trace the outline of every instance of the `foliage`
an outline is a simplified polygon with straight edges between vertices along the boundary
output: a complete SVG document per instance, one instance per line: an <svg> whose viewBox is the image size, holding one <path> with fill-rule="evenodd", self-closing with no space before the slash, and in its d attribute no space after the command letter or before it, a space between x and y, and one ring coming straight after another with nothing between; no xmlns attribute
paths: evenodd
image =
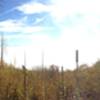
<svg viewBox="0 0 100 100"><path fill-rule="evenodd" d="M64 81L62 84L61 79L61 73L59 70L59 66L52 65L48 68L43 68L45 69L40 68L31 70L26 70L26 74L24 74L24 71L25 70L16 68L12 65L4 64L4 67L1 67L0 70L0 100L24 100L25 94L26 92L26 100L61 100L62 96L64 96L63 100L74 100L74 99L76 95L76 86L77 88L76 74L77 72L78 78L78 85L80 96L81 99L82 97L82 100L99 100L100 98L100 61L97 61L96 63L91 66L89 66L85 64L81 65L78 72L76 70L72 71L68 70L65 70L64 73L63 77ZM26 75L26 85L24 85L24 75ZM25 88L23 87L26 86Z"/></svg>

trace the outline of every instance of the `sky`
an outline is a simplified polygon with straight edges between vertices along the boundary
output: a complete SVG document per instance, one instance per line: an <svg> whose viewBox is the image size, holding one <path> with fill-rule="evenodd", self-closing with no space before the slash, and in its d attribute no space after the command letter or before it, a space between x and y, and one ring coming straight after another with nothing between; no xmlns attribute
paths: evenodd
<svg viewBox="0 0 100 100"><path fill-rule="evenodd" d="M100 41L99 37L100 37L100 6L100 1L98 0L18 0L1 0L0 3L0 34L4 33L5 47L4 59L7 63L11 63L16 65L17 66L21 67L24 63L24 58L25 58L27 68L31 68L35 66L41 65L42 61L42 53L44 53L44 65L47 66L54 64L60 66L64 66L65 69L74 69L75 67L75 50L78 49L79 51L79 64L88 64L90 65L97 61L100 57L100 44L99 46Z"/></svg>

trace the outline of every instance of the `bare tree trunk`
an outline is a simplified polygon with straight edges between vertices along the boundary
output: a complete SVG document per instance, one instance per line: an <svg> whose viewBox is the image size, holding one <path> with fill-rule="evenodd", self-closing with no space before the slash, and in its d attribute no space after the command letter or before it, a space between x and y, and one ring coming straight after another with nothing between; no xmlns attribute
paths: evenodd
<svg viewBox="0 0 100 100"><path fill-rule="evenodd" d="M0 67L3 67L4 53L4 37L2 32L1 37L1 66Z"/></svg>
<svg viewBox="0 0 100 100"><path fill-rule="evenodd" d="M47 94L46 91L47 93L46 88L46 79L45 81L46 76L45 78L46 73L46 69L44 67L44 51L42 51L42 60L41 58L42 62L42 72L43 84L42 82L43 86L43 100L46 100L47 98Z"/></svg>
<svg viewBox="0 0 100 100"><path fill-rule="evenodd" d="M24 96L24 100L27 100L27 82L26 78L27 74L26 76L26 70L25 66L22 66L23 68L24 79L23 82L24 91L23 92Z"/></svg>
<svg viewBox="0 0 100 100"><path fill-rule="evenodd" d="M78 100L82 100L82 98L80 94L81 93L80 88L80 84L79 80L80 82L79 77L79 63L78 65L79 61L79 52L80 51L76 50L76 71L75 75L76 83L75 95L75 99Z"/></svg>

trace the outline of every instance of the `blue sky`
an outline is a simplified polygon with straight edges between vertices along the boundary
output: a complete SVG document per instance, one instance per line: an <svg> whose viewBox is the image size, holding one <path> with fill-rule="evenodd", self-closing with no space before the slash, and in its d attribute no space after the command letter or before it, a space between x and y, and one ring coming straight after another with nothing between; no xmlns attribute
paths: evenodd
<svg viewBox="0 0 100 100"><path fill-rule="evenodd" d="M26 59L28 68L29 67L37 65L41 65L41 55L42 51L44 51L45 57L45 65L55 64L61 66L63 65L66 68L72 69L75 68L75 50L79 48L80 54L80 64L87 63L87 64L91 64L95 62L96 60L100 58L100 47L99 45L100 41L99 36L100 38L99 32L100 34L100 10L99 12L100 7L99 4L100 4L99 0L19 0L21 1L15 0L2 0L1 2L0 15L0 33L3 33L5 37L6 46L5 55L5 60L10 63L14 63L14 59L16 58L16 65L20 67L23 63L24 51L26 54Z"/></svg>

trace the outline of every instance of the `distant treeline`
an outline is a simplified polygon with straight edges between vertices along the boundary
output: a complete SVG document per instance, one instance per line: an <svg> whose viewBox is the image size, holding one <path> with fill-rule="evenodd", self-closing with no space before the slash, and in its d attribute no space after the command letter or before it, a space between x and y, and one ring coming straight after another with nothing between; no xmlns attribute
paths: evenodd
<svg viewBox="0 0 100 100"><path fill-rule="evenodd" d="M100 61L97 61L96 63L91 66L89 66L85 64L80 66L78 71L76 69L72 71L70 70L64 70L63 72L59 70L59 66L53 65L52 65L48 68L41 68L43 67L32 69L34 70L27 70L24 65L22 69L21 69L14 67L16 66L5 64L3 64L3 68L1 65L0 68L0 100L100 100ZM76 99L77 94L76 92L80 93L79 94L78 99ZM79 91L76 91L77 90Z"/></svg>

